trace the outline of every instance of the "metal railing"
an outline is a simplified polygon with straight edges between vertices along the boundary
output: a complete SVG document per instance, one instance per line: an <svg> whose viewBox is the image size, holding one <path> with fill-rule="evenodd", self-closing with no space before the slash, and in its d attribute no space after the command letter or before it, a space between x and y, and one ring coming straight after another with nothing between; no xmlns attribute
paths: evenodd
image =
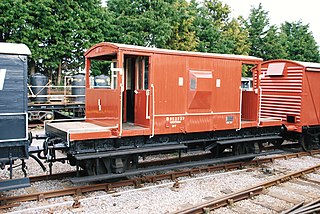
<svg viewBox="0 0 320 214"><path fill-rule="evenodd" d="M32 100L32 99L39 98L46 98L48 102L57 101L59 101L65 103L70 102L75 102L69 98L85 97L85 95L73 95L72 93L72 89L77 88L85 88L85 86L74 86L70 85L68 80L72 78L71 76L65 76L64 81L64 85L62 86L58 86L52 85L50 79L48 82L45 86L38 86L28 85L28 98ZM40 88L37 93L34 93L32 89L34 88ZM45 94L41 94L45 89L48 92Z"/></svg>

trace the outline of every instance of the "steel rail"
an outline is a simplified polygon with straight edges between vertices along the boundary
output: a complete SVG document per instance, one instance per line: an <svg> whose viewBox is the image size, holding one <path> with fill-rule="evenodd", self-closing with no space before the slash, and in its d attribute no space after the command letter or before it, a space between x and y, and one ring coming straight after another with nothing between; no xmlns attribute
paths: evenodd
<svg viewBox="0 0 320 214"><path fill-rule="evenodd" d="M47 174L35 176L29 176L30 182L33 183L31 182L36 182L50 180L57 180L70 177L76 176L76 171L67 171L69 172L64 172L53 174Z"/></svg>
<svg viewBox="0 0 320 214"><path fill-rule="evenodd" d="M306 212L311 210L316 209L315 211L319 211L320 209L320 199L318 199L316 200L311 202L295 209L290 212L292 214L296 214Z"/></svg>
<svg viewBox="0 0 320 214"><path fill-rule="evenodd" d="M232 193L217 199L214 199L187 209L176 212L176 214L200 214L226 205L230 203L231 200L232 204L234 202L249 198L252 194L252 197L256 192L256 190L260 188L265 189L272 186L285 182L294 178L297 178L309 173L315 172L316 170L320 169L320 164L318 164L318 165L301 170L283 175L265 182L254 185L248 188L243 189L235 193ZM244 195L248 195L245 199Z"/></svg>
<svg viewBox="0 0 320 214"><path fill-rule="evenodd" d="M11 204L15 207L17 202L22 202L38 200L42 200L46 199L71 195L79 196L80 194L96 191L103 191L110 192L115 188L127 186L131 186L140 187L144 183L153 183L158 181L163 180L169 179L174 180L180 177L191 176L195 174L224 170L232 170L242 168L246 166L258 166L265 163L271 163L276 160L283 159L299 158L305 156L320 154L320 150L314 150L310 152L301 152L297 153L280 155L254 160L247 162L242 162L230 163L218 165L201 167L180 171L171 172L169 173L156 175L139 177L131 179L115 182L110 183L96 184L81 186L72 187L60 190L55 190L46 192L42 192L17 196L4 197L0 197L0 209L7 208ZM34 181L39 181L42 179L47 179L51 177L48 175L43 175L41 176L36 176L30 179ZM68 172L71 174L74 172ZM53 176L57 178L57 175ZM292 177L293 175L289 175Z"/></svg>
<svg viewBox="0 0 320 214"><path fill-rule="evenodd" d="M298 209L304 205L304 201L301 202L286 210L282 212L280 213L282 214L288 214L293 212L293 211Z"/></svg>

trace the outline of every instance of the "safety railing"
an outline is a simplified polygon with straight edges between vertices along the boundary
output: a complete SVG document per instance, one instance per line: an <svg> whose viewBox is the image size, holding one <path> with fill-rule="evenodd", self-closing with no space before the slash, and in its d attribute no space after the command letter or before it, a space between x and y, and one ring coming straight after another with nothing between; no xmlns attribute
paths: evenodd
<svg viewBox="0 0 320 214"><path fill-rule="evenodd" d="M52 85L50 79L47 84L43 86L40 86L28 85L28 98L33 102L60 102L64 103L75 102L84 102L84 99L80 99L80 97L85 97L85 94L72 94L72 90L75 89L81 89L81 88L85 89L85 86L76 86L70 85L71 80L72 76L66 76L64 79L64 85L62 86L58 86ZM44 98L46 99L41 99L37 100L37 98ZM37 89L38 90L33 90L33 89ZM43 92L46 91L45 93Z"/></svg>

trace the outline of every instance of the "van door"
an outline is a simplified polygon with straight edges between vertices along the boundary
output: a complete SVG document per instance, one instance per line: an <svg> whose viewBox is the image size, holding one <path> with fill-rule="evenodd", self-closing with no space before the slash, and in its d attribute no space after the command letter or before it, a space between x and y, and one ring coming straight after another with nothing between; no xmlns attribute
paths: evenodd
<svg viewBox="0 0 320 214"><path fill-rule="evenodd" d="M134 92L135 94L134 123L137 125L143 126L145 127L149 127L150 123L150 100L149 79L149 57L144 56L140 56L136 58L135 69L135 88Z"/></svg>

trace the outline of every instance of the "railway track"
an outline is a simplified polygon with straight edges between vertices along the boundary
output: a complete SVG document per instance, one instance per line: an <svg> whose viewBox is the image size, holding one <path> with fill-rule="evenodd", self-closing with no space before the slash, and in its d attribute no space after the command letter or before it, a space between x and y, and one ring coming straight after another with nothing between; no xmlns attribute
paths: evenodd
<svg viewBox="0 0 320 214"><path fill-rule="evenodd" d="M146 183L154 183L158 181L172 179L174 182L177 178L182 177L190 176L201 173L225 170L230 170L239 169L243 168L247 166L258 166L262 164L271 163L277 160L285 159L296 158L313 155L320 154L320 150L315 150L310 152L302 152L290 154L279 155L271 157L264 158L253 160L249 162L240 162L224 164L212 166L206 166L189 169L185 170L175 171L162 174L145 176L114 182L103 183L97 184L93 184L81 186L70 187L60 190L56 190L44 192L39 192L35 193L16 196L2 197L0 199L1 204L0 208L5 209L11 207L17 206L17 203L29 201L38 201L46 199L71 195L77 198L81 195L85 193L97 191L101 191L112 192L115 188L127 186L133 186L137 188L142 186ZM46 175L44 176L40 176L30 177L31 181L37 181L49 179L53 178L57 179L59 176L55 175L53 177ZM69 172L72 174L73 172Z"/></svg>
<svg viewBox="0 0 320 214"><path fill-rule="evenodd" d="M169 158L167 157L164 159L159 157L155 160L145 160L138 164L140 169L150 168L146 170L152 171L153 169L152 168L156 166L159 168L159 166L168 165L181 164L191 162L200 161L201 164L207 164L205 163L201 163L201 160L210 159L212 159L212 154L210 153L204 153L202 154L190 155L179 157L173 157ZM78 173L75 171L65 171L61 173L49 174L45 174L34 176L32 176L28 177L28 178L31 183L35 182L44 181L55 180L66 179L74 177L78 179L77 175L85 176L85 172L83 171L79 171ZM290 144L283 146L283 149L289 149L296 148L300 145L298 144ZM277 147L273 146L269 146L263 149L266 151L271 151L277 149ZM170 166L169 167L161 168L165 170L170 170ZM193 166L189 164L188 164L187 163L187 167ZM121 174L122 175L115 175L118 176L126 177ZM228 154L226 154L226 157L228 157ZM180 167L175 167L175 169L176 169ZM140 173L136 173L136 175L138 174ZM82 179L82 177L78 178ZM220 162L222 161L217 161Z"/></svg>
<svg viewBox="0 0 320 214"><path fill-rule="evenodd" d="M235 203L239 201L249 199L251 204L256 204L274 211L278 213L307 213L320 212L320 202L319 195L313 194L302 189L296 186L311 186L319 191L320 195L320 180L315 180L306 178L298 179L310 173L320 173L320 164L312 167L283 175L265 182L257 184L252 186L216 199L214 199L205 203L176 212L176 214L195 214L206 213L224 206L230 206L230 210L239 213L245 212L242 208ZM300 201L280 194L276 194L268 189L273 186L280 186L280 191L288 191L294 194L300 194L309 197L310 201ZM289 209L285 209L277 204L271 204L264 201L259 201L255 196L259 195L266 195L268 196L292 205Z"/></svg>

